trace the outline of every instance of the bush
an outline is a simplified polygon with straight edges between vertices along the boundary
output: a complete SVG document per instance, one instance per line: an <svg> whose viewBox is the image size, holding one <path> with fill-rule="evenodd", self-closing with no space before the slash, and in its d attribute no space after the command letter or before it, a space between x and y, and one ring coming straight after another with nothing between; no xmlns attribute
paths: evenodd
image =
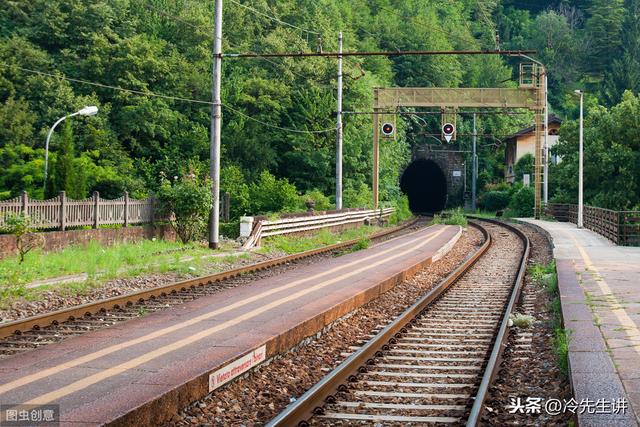
<svg viewBox="0 0 640 427"><path fill-rule="evenodd" d="M346 208L373 208L373 193L371 189L364 183L360 183L358 187L347 187L343 192L343 206Z"/></svg>
<svg viewBox="0 0 640 427"><path fill-rule="evenodd" d="M394 202L395 212L391 216L389 220L389 224L395 224L406 220L412 217L412 213L409 207L409 203L407 195L403 195Z"/></svg>
<svg viewBox="0 0 640 427"><path fill-rule="evenodd" d="M235 221L223 223L222 221L219 225L220 234L227 238L231 239L235 239L239 237L240 224L238 219Z"/></svg>
<svg viewBox="0 0 640 427"><path fill-rule="evenodd" d="M230 219L236 219L246 214L253 214L253 212L249 212L250 208L250 201L249 186L246 184L244 175L239 167L232 165L221 169L220 179L221 181L221 193L229 193L231 197L230 206Z"/></svg>
<svg viewBox="0 0 640 427"><path fill-rule="evenodd" d="M431 223L431 224L435 224L458 225L464 227L466 227L468 224L467 220L461 208L458 208L445 211L441 214L435 214Z"/></svg>
<svg viewBox="0 0 640 427"><path fill-rule="evenodd" d="M516 217L529 217L533 216L534 206L534 189L531 187L523 187L516 192L513 196L509 205L509 215Z"/></svg>
<svg viewBox="0 0 640 427"><path fill-rule="evenodd" d="M302 208L307 210L307 204L312 205L312 209L319 211L325 211L334 208L329 198L320 191L316 189L316 190L309 191L302 196L301 200L304 206Z"/></svg>
<svg viewBox="0 0 640 427"><path fill-rule="evenodd" d="M16 239L16 244L19 255L19 263L22 264L27 253L34 249L35 249L44 245L44 237L35 233L32 224L32 219L30 216L22 214L15 215L8 215L5 219L5 225L2 230L3 233L15 235Z"/></svg>
<svg viewBox="0 0 640 427"><path fill-rule="evenodd" d="M300 200L296 188L293 184L289 183L287 179L278 179L267 171L263 171L260 175L258 182L250 185L249 189L251 208L251 215L264 214L272 212L289 212L299 210Z"/></svg>
<svg viewBox="0 0 640 427"><path fill-rule="evenodd" d="M534 157L531 153L527 153L519 159L516 163L514 167L514 172L515 178L517 182L523 182L523 174L529 174L532 181L533 179Z"/></svg>
<svg viewBox="0 0 640 427"><path fill-rule="evenodd" d="M490 191L485 193L481 196L479 201L480 207L484 210L493 212L505 209L509 205L510 201L510 195L508 191Z"/></svg>
<svg viewBox="0 0 640 427"><path fill-rule="evenodd" d="M168 215L173 214L174 218L171 223L180 239L184 244L203 237L208 224L210 212L213 204L212 202L211 189L209 180L200 180L192 174L183 178L172 185L166 178L162 183L158 194L158 198L161 203L163 212Z"/></svg>

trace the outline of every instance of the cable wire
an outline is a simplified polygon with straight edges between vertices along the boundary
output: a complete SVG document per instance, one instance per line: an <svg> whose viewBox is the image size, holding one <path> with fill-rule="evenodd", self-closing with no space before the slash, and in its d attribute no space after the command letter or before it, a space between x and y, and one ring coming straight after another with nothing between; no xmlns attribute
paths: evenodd
<svg viewBox="0 0 640 427"><path fill-rule="evenodd" d="M281 127L268 123L262 121L254 118L246 114L223 103L222 106L227 109L248 119L252 120L261 124L268 127L285 131L294 133L309 134L320 134L332 132L336 132L337 128L332 128L313 131L288 128Z"/></svg>
<svg viewBox="0 0 640 427"><path fill-rule="evenodd" d="M63 80L124 92L131 93L136 95L163 98L176 101L194 103L208 105L215 105L210 101L198 100L173 96L159 94L148 91L142 91L130 89L79 79L54 74L3 63L0 63L0 66L8 68L15 68L25 72L54 78L59 80ZM317 134L335 132L336 128L313 131L302 130L282 127L267 123L246 114L226 104L220 104L225 108L248 119L268 127L292 133Z"/></svg>
<svg viewBox="0 0 640 427"><path fill-rule="evenodd" d="M320 33L315 31L309 30L302 28L290 23L281 20L266 13L260 11L254 8L247 5L243 4L236 0L229 0L232 2L246 9L251 11L256 14L260 15L267 18L279 23L299 30L307 33L316 35L320 35Z"/></svg>
<svg viewBox="0 0 640 427"><path fill-rule="evenodd" d="M75 78L67 77L63 75L58 75L37 70L33 70L15 65L11 65L0 62L0 66L8 68L12 67L20 70L24 72L46 76L61 80L69 81L93 86L108 89L130 93L143 96L155 97L177 101L183 102L213 105L213 103L209 101L199 100L180 97L160 94L149 91L143 91L119 87Z"/></svg>

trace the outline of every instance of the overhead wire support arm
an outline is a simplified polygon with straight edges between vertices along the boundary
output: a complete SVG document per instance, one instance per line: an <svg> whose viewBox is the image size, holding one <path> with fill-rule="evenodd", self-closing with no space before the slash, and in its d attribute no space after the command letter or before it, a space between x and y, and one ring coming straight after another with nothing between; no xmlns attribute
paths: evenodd
<svg viewBox="0 0 640 427"><path fill-rule="evenodd" d="M385 56L389 57L396 56L408 56L412 55L417 56L454 55L493 55L516 56L523 56L527 54L535 54L536 50L471 50L435 51L412 50L408 51L386 51L354 52L294 52L272 53L256 53L252 52L244 53L228 53L220 54L220 58L250 58L301 57L323 57L327 58L352 57L381 56Z"/></svg>

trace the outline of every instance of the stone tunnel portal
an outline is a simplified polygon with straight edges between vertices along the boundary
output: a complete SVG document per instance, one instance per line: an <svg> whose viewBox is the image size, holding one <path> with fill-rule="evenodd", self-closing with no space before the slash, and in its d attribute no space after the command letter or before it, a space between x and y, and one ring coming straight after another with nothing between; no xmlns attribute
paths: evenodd
<svg viewBox="0 0 640 427"><path fill-rule="evenodd" d="M432 160L426 159L417 159L410 163L403 173L401 178L400 185L402 192L407 195L409 202L409 206L412 212L417 214L438 212L444 209L447 201L447 181L444 173L438 164Z"/></svg>

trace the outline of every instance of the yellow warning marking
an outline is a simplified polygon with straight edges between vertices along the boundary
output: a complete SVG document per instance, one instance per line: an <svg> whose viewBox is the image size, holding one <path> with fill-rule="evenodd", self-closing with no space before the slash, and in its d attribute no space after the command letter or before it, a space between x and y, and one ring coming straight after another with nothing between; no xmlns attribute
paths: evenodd
<svg viewBox="0 0 640 427"><path fill-rule="evenodd" d="M0 395L16 388L55 374L63 370L81 365L113 353L168 334L195 324L199 322L241 307L278 292L295 287L300 284L332 274L336 272L387 254L398 249L412 244L419 240L434 235L430 233L425 236L421 236L402 244L334 268L307 278L296 280L280 287L274 288L230 305L185 321L131 340L116 344L97 351L23 377L7 383L0 385ZM442 228L433 238L442 233L446 229ZM415 233L425 232L420 230Z"/></svg>
<svg viewBox="0 0 640 427"><path fill-rule="evenodd" d="M273 301L263 306L224 322L209 329L202 331L183 339L164 346L116 366L108 368L63 387L30 400L23 404L43 404L54 401L60 398L118 374L134 368L149 361L205 338L215 333L255 317L271 309L310 293L361 273L375 267L406 255L424 246L445 231L445 227L421 243L414 247L386 258L320 283L309 288L303 289L291 295Z"/></svg>
<svg viewBox="0 0 640 427"><path fill-rule="evenodd" d="M611 289L592 261L590 257L584 248L572 234L565 232L573 241L577 248L584 262L586 269L594 272L597 276L596 283L600 289L603 295L606 295L610 301L611 305L610 310L616 317L622 326L623 326L628 337L633 343L633 348L640 355L640 340L636 337L640 336L640 331L634 321L629 316L626 311L619 302L613 293ZM613 308L617 306L619 308Z"/></svg>

